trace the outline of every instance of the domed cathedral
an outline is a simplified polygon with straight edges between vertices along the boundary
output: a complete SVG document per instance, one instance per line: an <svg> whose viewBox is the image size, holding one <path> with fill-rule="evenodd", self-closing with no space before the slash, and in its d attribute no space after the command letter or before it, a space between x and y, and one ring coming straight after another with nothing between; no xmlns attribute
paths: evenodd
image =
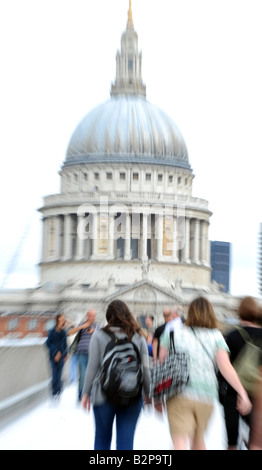
<svg viewBox="0 0 262 470"><path fill-rule="evenodd" d="M121 47L116 56L116 78L111 87L111 98L87 114L74 131L68 146L66 157L61 169L61 193L44 197L44 205L40 210L43 216L43 251L40 265L41 275L41 284L52 283L75 286L95 299L96 295L105 302L117 296L130 301L137 312L142 314L148 311L149 302L155 305L178 300L182 303L187 291L208 289L210 285L210 259L208 234L210 214L207 201L192 196L193 174L183 136L174 122L167 114L146 99L146 87L142 79L142 56L138 48L138 36L134 28L131 1L129 5L127 26L121 37Z"/></svg>
<svg viewBox="0 0 262 470"><path fill-rule="evenodd" d="M127 25L121 39L121 47L116 56L116 78L111 87L111 98L87 114L77 127L71 138L61 170L61 189L59 194L47 196L41 209L43 228L42 258L40 264L41 279L39 285L33 289L1 290L0 335L18 338L26 336L45 335L57 312L62 312L75 324L85 318L88 309L93 308L97 311L97 322L104 324L107 304L115 298L119 298L126 302L135 316L143 324L143 317L148 314L155 316L155 326L163 322L163 307L181 305L186 315L186 307L196 295L203 294L212 302L218 319L222 322L228 317L235 317L239 299L221 292L214 281L210 284L210 261L208 231L211 213L208 208L208 202L192 196L193 174L189 161L186 145L180 131L170 117L146 100L146 87L142 79L142 56L138 48L138 36L134 29L131 0L130 0ZM45 328L41 333L31 328L32 320Z"/></svg>

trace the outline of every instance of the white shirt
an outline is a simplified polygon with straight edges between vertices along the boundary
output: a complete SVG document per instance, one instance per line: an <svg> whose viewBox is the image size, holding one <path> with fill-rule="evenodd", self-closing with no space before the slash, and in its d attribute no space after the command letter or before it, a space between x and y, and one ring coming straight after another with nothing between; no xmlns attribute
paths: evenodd
<svg viewBox="0 0 262 470"><path fill-rule="evenodd" d="M168 322L165 327L164 333L168 332L173 331L178 328L179 328L183 325L182 321L180 317L176 317L176 318Z"/></svg>

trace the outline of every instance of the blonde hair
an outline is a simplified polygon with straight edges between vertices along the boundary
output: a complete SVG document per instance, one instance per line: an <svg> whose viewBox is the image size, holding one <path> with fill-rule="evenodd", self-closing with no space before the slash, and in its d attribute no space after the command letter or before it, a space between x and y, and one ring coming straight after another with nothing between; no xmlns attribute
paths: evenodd
<svg viewBox="0 0 262 470"><path fill-rule="evenodd" d="M189 306L186 322L186 326L199 327L213 329L217 329L217 321L212 304L204 297L200 297L193 300Z"/></svg>

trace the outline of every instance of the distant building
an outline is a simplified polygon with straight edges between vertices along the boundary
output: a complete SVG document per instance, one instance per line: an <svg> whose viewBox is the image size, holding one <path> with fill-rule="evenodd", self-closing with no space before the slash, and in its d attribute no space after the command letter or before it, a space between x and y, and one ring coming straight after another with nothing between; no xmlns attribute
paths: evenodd
<svg viewBox="0 0 262 470"><path fill-rule="evenodd" d="M262 224L261 222L260 226L258 238L258 247L257 262L258 276L257 274L258 280L258 286L259 294L262 295Z"/></svg>
<svg viewBox="0 0 262 470"><path fill-rule="evenodd" d="M3 314L0 311L0 339L7 337L10 339L20 339L33 337L38 338L46 337L50 328L52 328L55 324L55 312L49 312L44 313L34 312L16 312L8 311Z"/></svg>
<svg viewBox="0 0 262 470"><path fill-rule="evenodd" d="M231 245L229 242L215 241L211 241L211 268L212 266L211 280L216 282L219 286L221 291L229 293L230 289L230 278L231 256Z"/></svg>

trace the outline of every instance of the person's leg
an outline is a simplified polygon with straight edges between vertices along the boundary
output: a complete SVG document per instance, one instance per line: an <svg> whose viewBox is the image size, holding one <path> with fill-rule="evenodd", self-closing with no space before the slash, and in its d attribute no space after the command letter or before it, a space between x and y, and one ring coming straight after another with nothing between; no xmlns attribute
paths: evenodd
<svg viewBox="0 0 262 470"><path fill-rule="evenodd" d="M77 373L77 356L78 355L74 354L70 357L70 383L74 383L76 381Z"/></svg>
<svg viewBox="0 0 262 470"><path fill-rule="evenodd" d="M57 365L57 373L56 390L56 394L59 395L61 394L62 388L62 375L64 364L64 362L62 358Z"/></svg>
<svg viewBox="0 0 262 470"><path fill-rule="evenodd" d="M213 405L207 403L197 402L192 402L194 418L195 420L195 429L191 446L191 450L206 450L206 447L204 439L204 435L211 417L213 412Z"/></svg>
<svg viewBox="0 0 262 470"><path fill-rule="evenodd" d="M117 408L116 417L116 424L117 444L116 446L117 450L133 450L134 432L135 434L136 425L141 411L142 405L142 399L140 401L130 405L126 406L121 406Z"/></svg>
<svg viewBox="0 0 262 470"><path fill-rule="evenodd" d="M63 364L62 358L59 362L55 362L52 358L51 362L52 370L52 394L54 397L60 394L62 386L61 378L62 374Z"/></svg>
<svg viewBox="0 0 262 470"><path fill-rule="evenodd" d="M57 369L56 362L52 359L50 360L52 372L52 382L51 380L52 395L55 396L56 394L57 373Z"/></svg>
<svg viewBox="0 0 262 470"><path fill-rule="evenodd" d="M205 446L204 436L194 436L191 447L191 450L206 450L206 444Z"/></svg>
<svg viewBox="0 0 262 470"><path fill-rule="evenodd" d="M188 439L188 435L184 434L185 435L173 434L171 436L173 444L174 450L187 450Z"/></svg>
<svg viewBox="0 0 262 470"><path fill-rule="evenodd" d="M112 431L114 419L116 412L116 406L107 402L106 404L102 405L97 405L93 406L94 415L95 419L95 437L94 450L110 450L111 446L112 435Z"/></svg>
<svg viewBox="0 0 262 470"><path fill-rule="evenodd" d="M178 396L176 396L167 401L167 413L169 425L170 433L173 442L174 450L186 450L188 447L189 440L194 434L195 426L195 422L193 408L193 402L185 398Z"/></svg>
<svg viewBox="0 0 262 470"><path fill-rule="evenodd" d="M237 395L235 391L230 389L224 399L224 412L226 429L228 442L228 450L236 450L237 446L239 430L239 413L237 409L236 410L237 404Z"/></svg>
<svg viewBox="0 0 262 470"><path fill-rule="evenodd" d="M88 362L88 354L84 354L80 353L78 356L78 362L79 374L78 393L78 397L79 401L81 400L85 377L86 370Z"/></svg>

